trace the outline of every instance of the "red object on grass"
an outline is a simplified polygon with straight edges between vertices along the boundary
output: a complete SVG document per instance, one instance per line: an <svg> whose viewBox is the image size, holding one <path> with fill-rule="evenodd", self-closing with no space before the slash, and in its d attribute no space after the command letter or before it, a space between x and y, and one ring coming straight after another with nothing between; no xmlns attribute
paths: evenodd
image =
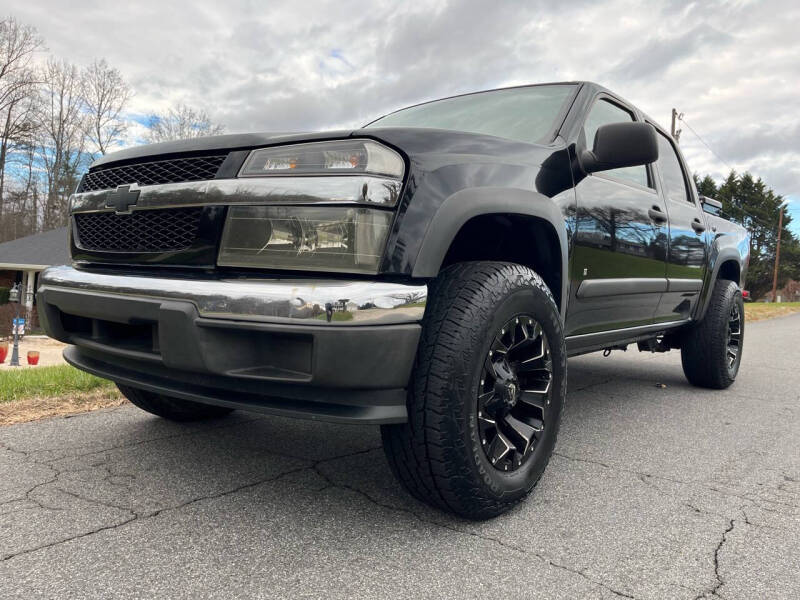
<svg viewBox="0 0 800 600"><path fill-rule="evenodd" d="M0 364L2 364L5 360L7 356L8 352L8 343L6 342L2 342L4 343L0 343Z"/></svg>
<svg viewBox="0 0 800 600"><path fill-rule="evenodd" d="M28 351L27 356L27 360L29 365L37 365L39 361L40 355L41 354L37 351Z"/></svg>

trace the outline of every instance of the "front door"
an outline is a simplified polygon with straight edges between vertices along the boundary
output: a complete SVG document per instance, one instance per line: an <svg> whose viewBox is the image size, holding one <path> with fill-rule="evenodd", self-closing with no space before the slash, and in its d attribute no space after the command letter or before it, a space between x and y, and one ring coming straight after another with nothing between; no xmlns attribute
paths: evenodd
<svg viewBox="0 0 800 600"><path fill-rule="evenodd" d="M648 165L611 170L587 176L576 185L577 217L571 273L571 293L567 335L579 335L601 331L651 324L662 294L666 289L667 215L662 201L655 188L652 170ZM593 145L595 132L603 124L635 120L634 113L612 99L600 96L595 102L585 122L580 144Z"/></svg>

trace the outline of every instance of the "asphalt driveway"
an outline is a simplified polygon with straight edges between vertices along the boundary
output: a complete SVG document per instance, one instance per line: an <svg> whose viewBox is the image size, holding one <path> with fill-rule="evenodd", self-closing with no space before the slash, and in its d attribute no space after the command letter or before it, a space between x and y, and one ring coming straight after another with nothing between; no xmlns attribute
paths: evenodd
<svg viewBox="0 0 800 600"><path fill-rule="evenodd" d="M366 598L692 598L715 594L724 598L798 598L800 591L800 321L800 315L748 325L740 380L723 393L690 388L682 376L679 353L656 355L615 352L609 359L596 355L570 360L570 392L556 453L532 498L509 514L483 524L453 519L412 501L393 480L381 450L378 429L307 422L240 413L208 425L179 425L160 420L129 406L80 415L0 428L0 595L4 598L193 598L197 597Z"/></svg>

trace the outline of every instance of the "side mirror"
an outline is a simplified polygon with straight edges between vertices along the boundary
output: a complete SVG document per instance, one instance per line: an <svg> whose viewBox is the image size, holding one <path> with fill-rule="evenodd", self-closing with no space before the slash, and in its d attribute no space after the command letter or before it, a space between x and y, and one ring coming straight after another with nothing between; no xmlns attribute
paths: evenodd
<svg viewBox="0 0 800 600"><path fill-rule="evenodd" d="M655 162L658 158L658 144L654 127L648 123L638 122L621 122L600 126L596 132L592 151L586 150L581 153L581 166L586 173L591 173L625 167L638 166Z"/></svg>

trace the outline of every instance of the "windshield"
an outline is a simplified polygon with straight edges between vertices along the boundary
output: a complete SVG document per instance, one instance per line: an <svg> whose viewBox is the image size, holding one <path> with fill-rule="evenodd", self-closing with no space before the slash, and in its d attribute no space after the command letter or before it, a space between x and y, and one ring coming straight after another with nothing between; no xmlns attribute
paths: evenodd
<svg viewBox="0 0 800 600"><path fill-rule="evenodd" d="M490 135L527 142L550 141L544 139L556 126L555 121L574 92L575 86L571 84L555 84L513 88L483 92L434 101L400 110L385 116L369 124L366 128L381 127L402 127L435 128Z"/></svg>

